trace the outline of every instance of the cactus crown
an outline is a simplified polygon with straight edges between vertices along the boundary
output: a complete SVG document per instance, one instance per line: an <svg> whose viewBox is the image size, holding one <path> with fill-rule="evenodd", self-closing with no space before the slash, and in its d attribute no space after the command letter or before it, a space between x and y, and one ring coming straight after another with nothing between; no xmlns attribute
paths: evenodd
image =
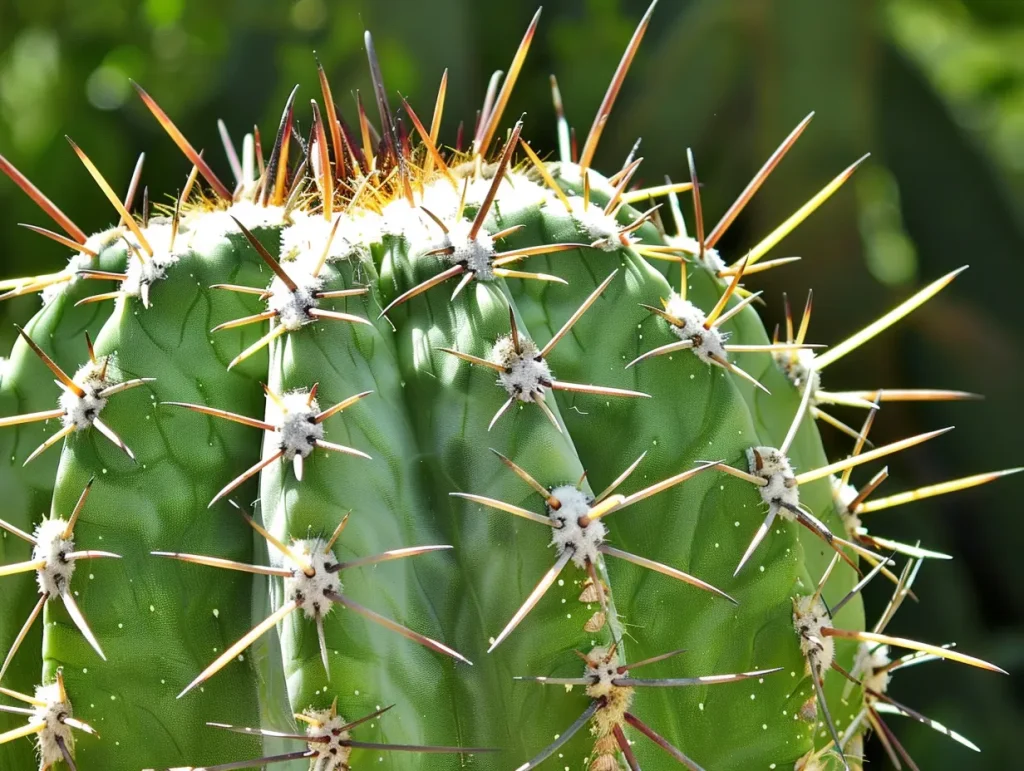
<svg viewBox="0 0 1024 771"><path fill-rule="evenodd" d="M472 137L443 147L439 135L447 73L429 127L404 100L401 118L392 112L370 35L365 36L380 121L375 129L361 103L351 125L338 113L324 70L308 138L297 134L293 91L268 155L247 135L240 158L226 139L235 185L224 184L148 93L138 93L193 166L173 210L135 213L141 162L123 200L78 145L71 145L121 219L111 229L89 237L3 158L0 166L67 234L38 230L74 252L65 270L11 283L4 298L42 291L44 306L23 331L0 380L5 491L0 598L0 767L126 771L148 768L242 769L280 764L320 771L358 769L539 768L860 768L864 734L876 731L896 765L910 760L882 715L908 715L976 750L968 741L887 695L897 668L934 657L997 669L965 654L884 633L925 560L946 556L868 533L861 520L868 512L994 480L1002 471L869 501L885 471L857 490L851 470L937 436L941 430L872 448L866 434L886 399L965 398L959 391L825 391L821 371L941 291L956 275L941 278L845 342L827 349L807 342L811 299L796 330L788 308L785 340L768 341L746 281L792 258L761 259L850 177L858 160L743 257L731 263L715 248L721 236L810 122L802 120L712 230L705 231L694 157L688 182L637 188L638 158L607 178L591 167L606 122L654 10L653 4L630 43L579 153L554 88L561 146L558 160L543 160L525 139L522 120L502 134L505 109L540 18L535 16L504 79L493 79ZM858 592L878 575L896 585L893 599L874 628L866 629ZM816 431L825 422L855 441L851 456L829 464ZM867 411L863 429L849 428L832 408ZM694 236L688 234L678 194L692 196ZM658 197L667 197L675 228L666 225Z"/></svg>

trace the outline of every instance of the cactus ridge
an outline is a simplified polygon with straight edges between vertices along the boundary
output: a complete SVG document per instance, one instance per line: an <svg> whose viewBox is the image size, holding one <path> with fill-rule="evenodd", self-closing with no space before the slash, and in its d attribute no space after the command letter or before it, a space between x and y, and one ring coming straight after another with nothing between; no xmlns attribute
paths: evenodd
<svg viewBox="0 0 1024 771"><path fill-rule="evenodd" d="M861 769L865 737L874 732L895 767L914 765L885 718L907 716L977 752L971 741L889 696L893 672L938 658L1002 672L974 656L886 633L925 561L948 555L867 533L863 515L993 481L1021 468L976 475L874 499L885 468L858 489L850 483L854 469L942 435L940 429L874 448L866 437L888 401L970 399L971 393L932 389L825 390L822 372L942 291L963 268L935 281L837 346L809 343L810 294L798 325L786 300L784 337L768 339L746 281L796 259L765 256L851 177L863 158L839 174L778 227L732 263L717 249L719 239L812 121L801 120L711 230L705 229L695 157L687 150L690 180L638 188L634 154L609 178L591 167L601 136L654 11L653 3L631 39L579 152L552 78L559 142L558 159L545 160L526 142L522 119L503 135L501 122L540 19L535 15L504 78L493 78L472 137L447 148L439 138L447 71L429 125L402 99L403 119L392 112L371 36L365 38L380 124L373 126L360 99L352 126L338 112L323 68L308 141L296 132L295 90L288 97L268 160L247 135L240 156L224 135L235 186L226 185L145 90L138 94L192 166L175 206L135 215L142 157L122 199L78 145L70 145L119 217L115 227L89 236L1 155L0 167L64 232L32 229L74 252L66 269L7 283L1 299L39 292L44 302L0 368L0 478L7 497L0 541L0 768L219 771L276 765L313 770L507 768ZM895 584L892 600L867 630L860 591L879 575ZM830 463L822 448L817 425L826 424L855 440L850 456ZM692 197L694 236L689 234L678 196ZM867 410L859 430L832 412Z"/></svg>

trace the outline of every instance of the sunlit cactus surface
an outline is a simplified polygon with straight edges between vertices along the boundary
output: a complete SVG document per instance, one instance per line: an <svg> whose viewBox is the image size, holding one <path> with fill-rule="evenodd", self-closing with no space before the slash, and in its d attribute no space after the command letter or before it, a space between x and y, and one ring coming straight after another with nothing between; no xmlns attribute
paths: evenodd
<svg viewBox="0 0 1024 771"><path fill-rule="evenodd" d="M321 68L322 93L304 107L293 91L276 132L245 135L239 150L222 127L227 164L196 150L142 87L137 92L182 154L182 186L171 205L151 205L140 162L125 194L109 185L82 146L70 146L112 206L111 225L89 236L2 156L0 168L37 203L55 229L32 228L72 251L63 271L6 282L2 299L38 292L43 301L0 369L0 769L139 771L149 769L455 770L860 769L867 737L874 734L895 768L915 766L898 739L900 721L919 720L967 748L949 747L970 766L972 742L908 707L891 680L900 668L941 657L992 671L999 668L953 648L899 637L898 608L946 555L886 538L870 513L994 480L1008 471L974 475L910 492L883 491L885 457L931 439L941 430L876 447L867 433L888 400L963 399L971 393L833 383L828 367L943 290L959 271L938 279L844 342L818 341L810 325L812 298L769 339L759 317L758 272L800 270L778 244L843 185L860 162L837 175L779 227L739 254L719 253L722 235L811 122L802 120L714 225L704 218L695 160L688 152L689 180L669 181L631 155L620 168L596 170L595 153L654 7L638 26L588 130L573 131L552 78L558 148L531 146L531 117L516 122L506 109L539 20L535 17L505 74L493 77L478 114L453 137L439 136L449 75L441 72L437 103L415 109L386 88L369 33L365 40L374 89L343 115ZM891 582L891 603L867 619L858 593L870 581ZM850 454L834 461L824 455L818 430L847 434ZM858 488L849 476L862 463L875 475ZM230 166L233 185L213 170Z"/></svg>

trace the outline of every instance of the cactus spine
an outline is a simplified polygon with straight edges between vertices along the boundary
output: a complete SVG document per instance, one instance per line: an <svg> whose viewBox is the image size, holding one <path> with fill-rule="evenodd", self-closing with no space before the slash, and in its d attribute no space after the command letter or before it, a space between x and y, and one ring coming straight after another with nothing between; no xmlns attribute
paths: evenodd
<svg viewBox="0 0 1024 771"><path fill-rule="evenodd" d="M429 128L405 102L405 121L393 115L369 34L366 40L379 111L379 135L360 106L356 131L338 114L325 74L308 143L296 139L293 91L266 163L247 138L232 189L223 183L147 93L139 94L193 166L175 209L159 217L133 206L141 164L123 201L81 149L73 148L121 218L113 228L88 237L3 158L0 165L67 234L45 233L74 251L67 269L13 284L6 297L42 291L45 306L22 332L0 379L2 479L7 498L0 542L0 697L0 765L6 769L238 769L275 765L331 771L382 764L394 769L517 768L860 768L864 735L874 730L897 765L907 755L881 715L896 713L923 721L974 750L969 741L888 696L891 672L923 658L946 658L993 670L984 660L885 633L923 562L946 556L866 532L859 518L868 512L990 481L1003 471L869 501L884 471L857 492L849 471L939 435L934 432L868 450L866 432L886 399L964 398L958 391L824 391L822 370L945 288L955 273L937 281L849 340L823 351L807 342L811 300L796 331L789 310L785 340L768 341L746 283L757 273L792 260L762 258L855 172L852 165L738 261L728 263L716 248L720 236L810 122L802 121L712 230L705 232L694 158L688 182L636 190L637 158L608 178L592 168L593 154L654 7L635 33L578 157L556 94L562 148L557 160L542 159L526 140L522 121L502 134L504 110L539 20L535 17L501 86L491 90L469 147L443 147L438 137L447 73ZM867 631L859 590L878 575L895 583L893 602ZM854 453L833 464L823 455L816 419L852 434ZM864 428L852 429L833 415L831 404L867 410ZM692 196L694 237L687 232L677 196ZM649 201L667 195L674 229Z"/></svg>

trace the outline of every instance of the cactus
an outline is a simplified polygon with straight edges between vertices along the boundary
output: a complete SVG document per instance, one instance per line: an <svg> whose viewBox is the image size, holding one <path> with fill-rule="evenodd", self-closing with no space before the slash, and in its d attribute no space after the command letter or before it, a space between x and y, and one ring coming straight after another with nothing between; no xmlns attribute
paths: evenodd
<svg viewBox="0 0 1024 771"><path fill-rule="evenodd" d="M888 696L891 672L939 657L994 671L998 667L958 651L885 634L924 561L946 555L867 532L860 517L873 511L991 481L1014 470L982 474L869 502L885 471L855 490L851 470L944 433L937 431L870 448L867 433L885 400L967 399L967 393L931 390L824 390L822 371L945 288L956 273L939 279L842 344L826 348L809 343L810 297L797 329L787 303L785 339L768 340L747 281L792 259L763 257L854 174L852 164L767 237L730 264L716 248L717 241L811 121L801 122L712 229L705 230L694 156L689 181L644 188L633 184L640 158L607 177L591 167L600 138L654 7L639 24L579 153L554 88L560 143L557 160L545 158L526 141L523 121L502 134L505 110L540 17L534 18L503 80L493 79L471 141L443 147L439 135L447 72L428 127L406 102L393 114L369 33L366 40L380 122L375 129L362 106L352 126L338 112L323 70L308 141L298 137L293 91L267 160L249 135L240 157L226 139L235 187L226 186L146 91L139 95L193 166L174 205L154 214L135 203L142 162L122 200L79 146L71 146L120 217L115 226L89 237L3 158L0 166L65 233L34 228L73 251L65 270L9 283L5 298L41 291L44 303L0 371L4 506L0 544L0 768L97 770L286 768L341 769L676 768L861 768L865 735L875 732L896 766L911 761L883 717L896 713L926 723L973 750L970 741ZM896 585L891 604L868 631L859 592L878 575ZM851 435L853 453L830 464L817 433L820 424ZM833 415L833 407L867 410L860 430ZM678 199L692 196L691 238Z"/></svg>

